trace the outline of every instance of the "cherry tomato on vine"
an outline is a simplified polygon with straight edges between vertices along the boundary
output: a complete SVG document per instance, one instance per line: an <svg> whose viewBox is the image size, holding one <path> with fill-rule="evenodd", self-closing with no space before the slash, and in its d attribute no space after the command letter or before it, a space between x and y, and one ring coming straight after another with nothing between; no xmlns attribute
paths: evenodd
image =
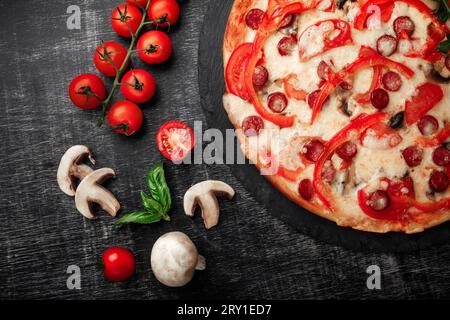
<svg viewBox="0 0 450 320"><path fill-rule="evenodd" d="M89 73L85 73L78 76L73 79L70 84L69 89L69 96L74 105L82 109L88 110L98 108L102 103L102 102L106 97L106 90L105 86L103 82L99 77L94 74Z"/></svg>
<svg viewBox="0 0 450 320"><path fill-rule="evenodd" d="M109 111L107 116L107 120L112 129L118 133L123 134L129 136L133 134L138 131L141 127L143 122L143 114L141 109L135 104L129 101L123 100L117 102L113 105Z"/></svg>
<svg viewBox="0 0 450 320"><path fill-rule="evenodd" d="M130 38L137 30L142 20L143 16L140 10L136 6L127 4L121 4L113 10L112 14L110 19L112 27L117 34L123 37Z"/></svg>
<svg viewBox="0 0 450 320"><path fill-rule="evenodd" d="M125 281L133 275L135 271L135 258L132 253L128 250L120 247L111 247L103 252L102 259L104 268L103 273L104 277L110 281L114 282Z"/></svg>
<svg viewBox="0 0 450 320"><path fill-rule="evenodd" d="M180 8L176 0L152 0L147 11L149 19L155 23L153 24L163 27L174 25L178 21L180 13Z"/></svg>
<svg viewBox="0 0 450 320"><path fill-rule="evenodd" d="M127 3L130 4L134 5L140 8L145 8L147 4L147 2L150 0L127 0Z"/></svg>
<svg viewBox="0 0 450 320"><path fill-rule="evenodd" d="M176 120L167 122L160 127L158 131L156 136L157 144L159 150L166 159L173 161L180 161L186 157L190 151L194 148L195 144L195 137L193 129L188 125L183 122Z"/></svg>
<svg viewBox="0 0 450 320"><path fill-rule="evenodd" d="M138 103L144 103L150 100L154 95L156 91L156 82L152 75L145 70L139 69L134 69L129 71L122 77L121 84L121 91L124 97L133 102Z"/></svg>
<svg viewBox="0 0 450 320"><path fill-rule="evenodd" d="M139 39L136 48L137 48L139 57L145 62L151 64L156 64L164 62L169 59L172 53L172 43L170 39L167 34L161 31L156 30L152 30L143 34Z"/></svg>
<svg viewBox="0 0 450 320"><path fill-rule="evenodd" d="M99 45L96 50L94 56L94 63L97 69L106 76L111 77L116 77L116 68L113 66L116 66L118 70L122 65L126 57L127 53L127 49L120 44L114 41L108 41ZM129 61L127 61L125 68L128 66Z"/></svg>

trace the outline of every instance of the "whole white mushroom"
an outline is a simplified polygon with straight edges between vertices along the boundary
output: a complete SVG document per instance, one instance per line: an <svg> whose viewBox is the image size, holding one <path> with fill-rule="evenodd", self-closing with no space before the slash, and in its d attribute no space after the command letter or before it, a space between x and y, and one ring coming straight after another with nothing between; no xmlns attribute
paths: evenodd
<svg viewBox="0 0 450 320"><path fill-rule="evenodd" d="M192 280L195 270L204 270L206 266L206 262L204 257L198 254L197 248L188 236L181 232L170 232L160 237L155 243L152 249L151 256L151 267L156 278L165 285L171 287L180 287L185 285Z"/></svg>

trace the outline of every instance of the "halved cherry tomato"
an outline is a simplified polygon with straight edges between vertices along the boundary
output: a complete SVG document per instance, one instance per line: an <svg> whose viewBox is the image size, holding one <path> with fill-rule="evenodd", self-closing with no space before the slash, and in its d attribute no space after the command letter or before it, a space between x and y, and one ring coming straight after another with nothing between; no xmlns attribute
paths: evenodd
<svg viewBox="0 0 450 320"><path fill-rule="evenodd" d="M227 64L225 72L225 76L227 88L229 92L244 99L245 100L249 100L249 96L247 91L245 87L245 72L246 64L252 53L253 43L244 43L237 47L232 54Z"/></svg>
<svg viewBox="0 0 450 320"><path fill-rule="evenodd" d="M118 133L128 136L132 135L140 129L142 125L143 121L143 114L141 109L135 104L131 102L126 100L122 100L115 103L111 108L108 113L107 118L108 122L112 129Z"/></svg>
<svg viewBox="0 0 450 320"><path fill-rule="evenodd" d="M307 61L317 55L328 51L332 49L350 44L353 42L351 35L351 28L347 21L336 19L331 19L318 22L307 28L300 36L298 40L300 57L300 61ZM317 37L316 32L323 32L323 46L321 46L319 51L308 52L317 47L311 44L312 40L310 39Z"/></svg>
<svg viewBox="0 0 450 320"><path fill-rule="evenodd" d="M152 75L146 71L142 69L134 69L129 71L122 77L121 82L121 91L124 97L133 102L138 103L144 103L150 100L154 95L156 91L156 82Z"/></svg>
<svg viewBox="0 0 450 320"><path fill-rule="evenodd" d="M112 27L117 34L123 37L129 38L133 36L136 32L142 20L143 16L140 10L136 6L132 5L125 4L121 4L113 10L112 14L110 19Z"/></svg>
<svg viewBox="0 0 450 320"><path fill-rule="evenodd" d="M69 88L69 94L70 98L74 105L82 109L88 110L98 108L102 103L102 102L106 97L106 90L105 86L103 82L99 77L94 74L89 73L85 73L78 76L71 81Z"/></svg>
<svg viewBox="0 0 450 320"><path fill-rule="evenodd" d="M418 121L435 106L443 99L444 95L443 89L439 85L432 83L427 82L419 86L416 90L416 94L408 100L406 101L405 110L405 119L408 125L413 125Z"/></svg>
<svg viewBox="0 0 450 320"><path fill-rule="evenodd" d="M152 0L149 6L147 11L149 19L154 22L155 25L162 27L170 26L175 24L178 20L180 15L180 8L176 0Z"/></svg>
<svg viewBox="0 0 450 320"><path fill-rule="evenodd" d="M145 62L151 64L157 64L162 63L168 60L172 53L172 43L170 39L167 34L161 31L156 30L152 30L143 34L139 39L136 46L138 53L139 57Z"/></svg>
<svg viewBox="0 0 450 320"><path fill-rule="evenodd" d="M118 247L110 247L103 253L102 258L104 268L103 273L104 277L110 281L115 282L125 281L133 275L135 271L135 258L132 253L128 250L124 248Z"/></svg>
<svg viewBox="0 0 450 320"><path fill-rule="evenodd" d="M167 122L160 127L158 131L156 136L157 144L159 150L163 156L169 160L174 161L180 161L184 159L195 146L195 137L193 129L188 125L183 122L176 120Z"/></svg>
<svg viewBox="0 0 450 320"><path fill-rule="evenodd" d="M94 63L97 69L106 76L111 77L115 77L118 69L120 69L124 62L126 58L127 54L127 49L120 44L114 41L108 41L103 43L97 47L94 56ZM124 68L126 69L129 63L128 59Z"/></svg>
<svg viewBox="0 0 450 320"><path fill-rule="evenodd" d="M316 163L314 171L314 177L313 184L316 193L325 206L332 210L333 210L335 204L331 193L328 187L324 182L322 177L322 173L325 164L331 157L339 147L345 143L354 139L354 133L360 134L370 127L387 119L389 115L380 112L371 115L361 114L353 120L345 127L331 138L327 144L326 142L325 148Z"/></svg>

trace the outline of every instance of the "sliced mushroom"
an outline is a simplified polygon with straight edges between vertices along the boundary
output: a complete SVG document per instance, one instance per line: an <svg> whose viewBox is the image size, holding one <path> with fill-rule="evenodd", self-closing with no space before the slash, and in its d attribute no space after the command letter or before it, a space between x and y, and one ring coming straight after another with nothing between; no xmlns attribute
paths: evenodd
<svg viewBox="0 0 450 320"><path fill-rule="evenodd" d="M160 237L155 243L151 252L151 265L153 273L158 280L165 285L171 287L180 287L185 285L192 280L195 270L205 270L206 266L206 262L204 257L198 254L197 248L188 236L181 232L170 232Z"/></svg>
<svg viewBox="0 0 450 320"><path fill-rule="evenodd" d="M80 183L76 191L75 198L76 209L84 216L89 219L95 219L91 204L96 203L105 211L113 217L115 217L120 208L120 204L111 192L99 184L112 177L115 177L115 171L109 168L101 168L103 169L96 170L87 175Z"/></svg>
<svg viewBox="0 0 450 320"><path fill-rule="evenodd" d="M57 178L58 184L61 190L66 194L70 196L75 196L75 187L74 182L75 178L81 180L86 176L93 171L89 166L82 164L77 164L87 156L92 164L95 164L95 161L93 157L91 152L88 147L81 145L75 145L67 150L61 159L58 169L57 174Z"/></svg>
<svg viewBox="0 0 450 320"><path fill-rule="evenodd" d="M199 205L201 210L204 221L205 227L209 229L217 225L219 220L219 212L220 214L219 205L216 196L224 196L231 200L234 196L235 192L229 185L221 181L213 180L209 180L197 184L191 187L186 193L184 197L184 210L187 216L194 216L195 211L197 204Z"/></svg>
<svg viewBox="0 0 450 320"><path fill-rule="evenodd" d="M430 70L430 76L431 80L433 80L439 83L446 83L450 82L450 70L446 67L446 63L445 62L446 58L442 56L442 58L435 62L432 66L432 70ZM424 71L428 71L428 68L427 70Z"/></svg>

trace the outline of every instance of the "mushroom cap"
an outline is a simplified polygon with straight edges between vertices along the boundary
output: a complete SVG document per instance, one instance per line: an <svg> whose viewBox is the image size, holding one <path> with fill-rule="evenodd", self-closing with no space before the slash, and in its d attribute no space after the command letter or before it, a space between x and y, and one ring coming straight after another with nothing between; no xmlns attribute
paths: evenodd
<svg viewBox="0 0 450 320"><path fill-rule="evenodd" d="M68 149L65 153L61 159L58 169L57 174L57 178L58 184L61 190L66 194L70 196L75 196L74 178L82 179L88 174L93 171L91 168L85 165L77 165L81 160L87 156L91 163L95 165L95 161L90 150L87 146L81 145L75 145Z"/></svg>
<svg viewBox="0 0 450 320"><path fill-rule="evenodd" d="M207 180L194 185L185 192L183 203L185 214L192 217L198 204L200 206L206 229L209 229L217 225L219 221L220 208L217 200L217 196L224 196L229 199L233 199L235 192L232 187L222 181L214 180Z"/></svg>
<svg viewBox="0 0 450 320"><path fill-rule="evenodd" d="M196 267L199 269L204 269L204 258L199 255L195 245L187 235L181 232L170 232L160 237L155 243L152 249L151 256L151 265L154 275L163 284L170 287L180 287L185 285L192 280Z"/></svg>

